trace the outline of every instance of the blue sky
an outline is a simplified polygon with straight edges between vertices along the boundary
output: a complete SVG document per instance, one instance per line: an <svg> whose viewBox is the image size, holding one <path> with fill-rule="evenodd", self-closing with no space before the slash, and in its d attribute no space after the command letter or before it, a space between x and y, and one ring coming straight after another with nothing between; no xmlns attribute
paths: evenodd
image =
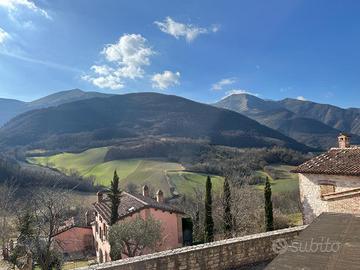
<svg viewBox="0 0 360 270"><path fill-rule="evenodd" d="M182 96L204 102L213 102L233 92L251 92L262 98L279 99L287 97L307 99L323 103L329 103L344 107L360 107L360 1L310 1L289 0L277 1L165 1L146 1L74 0L70 1L44 0L0 0L0 97L30 100L61 90L79 88L84 90L117 93L152 91Z"/></svg>

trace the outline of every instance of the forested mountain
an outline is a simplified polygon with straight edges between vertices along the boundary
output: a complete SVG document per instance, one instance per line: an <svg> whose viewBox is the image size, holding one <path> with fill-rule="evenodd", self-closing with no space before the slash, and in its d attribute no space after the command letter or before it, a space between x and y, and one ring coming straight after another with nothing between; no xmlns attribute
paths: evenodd
<svg viewBox="0 0 360 270"><path fill-rule="evenodd" d="M97 142L110 143L115 140L128 138L129 139L155 136L160 137L175 137L204 139L213 144L241 147L264 147L277 145L302 150L307 149L303 145L288 137L253 120L235 112L196 102L176 96L153 93L137 93L133 94L117 95L104 98L93 98L64 104L54 107L29 111L18 116L7 123L0 131L0 146L17 146L21 145L62 149L75 146L81 146L93 144Z"/></svg>
<svg viewBox="0 0 360 270"><path fill-rule="evenodd" d="M295 113L304 117L311 118L322 122L336 129L359 135L360 135L360 109L356 108L343 109L332 105L315 103L310 101L302 101L294 99L285 99L278 102L283 106L283 107Z"/></svg>
<svg viewBox="0 0 360 270"><path fill-rule="evenodd" d="M275 129L292 138L311 147L325 149L336 145L336 137L342 131L346 131L354 134L352 139L354 143L360 143L358 127L360 124L360 115L358 109L343 109L330 105L292 99L287 99L279 101L265 100L249 94L236 94L223 99L215 104L215 106L233 110L249 117L271 128Z"/></svg>
<svg viewBox="0 0 360 270"><path fill-rule="evenodd" d="M104 97L111 96L106 94L95 92L87 92L77 89L62 91L30 102L26 102L18 100L8 99L0 99L0 107L1 111L0 118L0 127L12 118L22 113L35 109L45 108L75 101L87 99L97 97Z"/></svg>

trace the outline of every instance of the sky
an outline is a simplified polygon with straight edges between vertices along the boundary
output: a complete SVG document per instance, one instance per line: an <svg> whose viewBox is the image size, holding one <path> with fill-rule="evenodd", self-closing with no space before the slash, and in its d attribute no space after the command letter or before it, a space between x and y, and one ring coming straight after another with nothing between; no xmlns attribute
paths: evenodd
<svg viewBox="0 0 360 270"><path fill-rule="evenodd" d="M207 103L214 102L232 93L250 93L266 99L298 98L345 107L360 107L360 1L342 0L306 0L254 0L250 1L204 0L194 1L142 0L73 0L69 1L47 0L0 0L0 97L29 101L58 91L79 88L83 90L119 94L150 91L177 95Z"/></svg>

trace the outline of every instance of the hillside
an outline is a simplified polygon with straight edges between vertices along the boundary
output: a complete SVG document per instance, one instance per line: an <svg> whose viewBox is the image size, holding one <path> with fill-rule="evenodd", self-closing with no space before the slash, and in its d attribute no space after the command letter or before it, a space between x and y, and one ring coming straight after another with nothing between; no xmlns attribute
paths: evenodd
<svg viewBox="0 0 360 270"><path fill-rule="evenodd" d="M24 112L24 108L26 107L26 103L18 100L8 99L0 98L0 106L1 110L0 117L0 126L1 126L9 120L15 116L23 112Z"/></svg>
<svg viewBox="0 0 360 270"><path fill-rule="evenodd" d="M106 94L94 92L87 92L77 89L63 91L29 102L25 102L17 100L7 99L0 99L0 107L2 110L0 117L0 127L14 117L20 114L31 110L50 107L59 105L80 100L88 99L96 97L104 97L111 96Z"/></svg>
<svg viewBox="0 0 360 270"><path fill-rule="evenodd" d="M43 157L32 157L28 159L30 163L52 168L59 170L64 173L68 174L75 171L84 177L95 177L95 183L105 186L109 186L113 176L114 171L116 169L121 180L121 185L124 189L130 184L135 185L139 188L146 183L155 190L162 189L167 197L179 194L193 195L192 188L204 188L207 175L199 173L187 172L181 164L160 159L126 159L107 161L105 160L106 154L109 148L105 147L90 149L80 153L63 153L55 155ZM218 176L212 176L215 192L222 190L223 178Z"/></svg>
<svg viewBox="0 0 360 270"><path fill-rule="evenodd" d="M330 117L332 113L325 109L325 105L309 102L289 99L280 101L265 100L248 94L239 94L227 97L216 103L215 106L232 110L243 114L257 121L262 124L279 131L288 136L311 147L325 149L336 145L336 139L338 134L343 130L349 129L339 129L336 127L345 127L338 122L331 125ZM316 112L316 109L310 110L307 104L311 104L323 113ZM360 141L360 136L354 135L352 139L355 143ZM332 106L334 108L345 111L339 108Z"/></svg>
<svg viewBox="0 0 360 270"><path fill-rule="evenodd" d="M96 98L68 103L53 107L30 111L16 117L0 129L0 146L24 146L43 147L49 149L64 149L75 146L82 147L98 143L109 144L120 139L144 138L153 136L168 137L199 138L208 140L208 143L239 147L257 147L282 146L300 150L307 149L303 145L284 135L238 113L195 102L181 97L152 93L138 93L134 94L117 95L105 98Z"/></svg>
<svg viewBox="0 0 360 270"><path fill-rule="evenodd" d="M278 103L285 108L299 115L320 121L336 129L359 135L360 135L360 113L359 109L349 108L351 109L344 109L331 105L325 104L321 104L309 101L304 101L293 99L288 99L280 100Z"/></svg>

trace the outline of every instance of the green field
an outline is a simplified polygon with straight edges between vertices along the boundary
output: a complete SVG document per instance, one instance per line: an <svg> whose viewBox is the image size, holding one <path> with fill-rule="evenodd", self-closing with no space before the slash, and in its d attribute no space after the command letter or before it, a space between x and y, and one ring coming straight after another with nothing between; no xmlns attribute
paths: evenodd
<svg viewBox="0 0 360 270"><path fill-rule="evenodd" d="M258 176L264 178L268 177L270 181L272 190L274 193L290 191L298 190L299 189L298 178L297 174L291 173L290 170L294 168L294 167L286 165L270 165L265 167L263 171L259 171L257 172ZM259 189L263 190L264 186L263 184L257 186L258 188Z"/></svg>
<svg viewBox="0 0 360 270"><path fill-rule="evenodd" d="M156 189L162 189L166 196L181 194L192 194L193 188L205 188L205 182L207 175L198 173L187 172L181 164L158 159L129 159L104 162L104 158L107 152L108 148L105 147L101 148L96 148L85 151L81 153L63 153L46 157L34 157L28 158L28 162L39 165L54 168L68 174L72 171L76 171L81 175L86 177L95 176L96 183L101 185L108 186L112 179L114 170L117 170L123 188L130 183L140 186L146 184ZM216 191L222 190L223 178L218 176L212 176L214 189Z"/></svg>

